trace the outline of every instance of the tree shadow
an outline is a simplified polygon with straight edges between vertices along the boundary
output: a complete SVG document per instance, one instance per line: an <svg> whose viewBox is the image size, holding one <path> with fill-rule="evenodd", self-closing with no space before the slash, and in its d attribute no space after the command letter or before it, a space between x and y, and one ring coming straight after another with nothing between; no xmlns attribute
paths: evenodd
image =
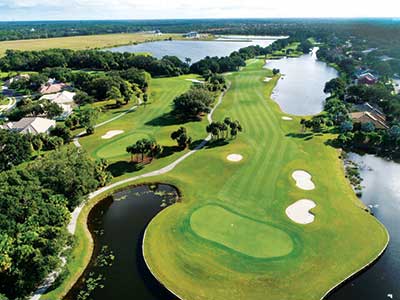
<svg viewBox="0 0 400 300"><path fill-rule="evenodd" d="M161 154L160 153L159 158L167 157L177 152L180 152L184 150L183 148L176 145L174 146L163 146L163 150Z"/></svg>
<svg viewBox="0 0 400 300"><path fill-rule="evenodd" d="M289 133L285 135L288 137L290 137L295 138L308 140L313 138L314 135L315 134L307 132L309 133Z"/></svg>
<svg viewBox="0 0 400 300"><path fill-rule="evenodd" d="M144 165L142 164L135 163L124 161L119 161L109 165L107 169L113 176L114 177L118 177L123 175L127 173L131 173L136 172L142 169L143 169Z"/></svg>
<svg viewBox="0 0 400 300"><path fill-rule="evenodd" d="M204 149L210 149L218 147L221 147L226 145L229 144L229 141L224 139L220 139L216 140L212 140L207 143L204 147ZM204 140L205 139L201 139L192 142L189 147L190 150L193 150L197 148Z"/></svg>
<svg viewBox="0 0 400 300"><path fill-rule="evenodd" d="M177 116L170 113L166 113L153 119L145 123L145 125L154 126L164 126L179 125L194 121L198 121L202 120L197 118L193 119L188 119L178 118Z"/></svg>

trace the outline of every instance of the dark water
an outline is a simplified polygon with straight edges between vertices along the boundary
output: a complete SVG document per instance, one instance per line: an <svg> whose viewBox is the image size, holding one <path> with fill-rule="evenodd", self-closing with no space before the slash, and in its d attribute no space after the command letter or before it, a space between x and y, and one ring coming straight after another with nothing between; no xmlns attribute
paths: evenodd
<svg viewBox="0 0 400 300"><path fill-rule="evenodd" d="M348 282L327 298L330 300L353 300L358 299L367 300L400 299L400 164L392 162L370 155L360 156L356 154L351 154L349 158L357 163L362 167L361 171L361 175L364 180L362 184L364 187L362 197L363 202L370 207L375 216L384 224L390 233L391 239L387 250L379 260L375 264L353 280Z"/></svg>
<svg viewBox="0 0 400 300"><path fill-rule="evenodd" d="M142 256L142 242L144 230L152 218L162 210L161 204L169 205L175 202L178 196L176 189L171 186L161 184L154 187L145 185L119 192L104 200L94 207L89 216L88 222L90 230L95 240L95 250L90 264L86 270L84 275L67 296L65 300L81 299L78 295L84 291L88 291L89 282L102 276L99 282L104 288L97 287L89 293L90 297L82 299L103 300L172 300L176 298L160 285L147 269ZM105 261L112 261L112 266L101 266ZM111 253L115 257L113 261L109 258ZM106 253L109 255L102 256L101 253ZM106 257L102 260L98 257Z"/></svg>
<svg viewBox="0 0 400 300"><path fill-rule="evenodd" d="M207 56L228 56L233 52L245 47L252 45L259 45L265 47L273 43L274 39L259 40L261 39L256 39L249 41L161 41L145 43L135 45L123 46L107 49L108 51L117 52L147 52L158 58L161 58L166 55L175 56L179 57L183 62L187 56L191 59L193 63Z"/></svg>
<svg viewBox="0 0 400 300"><path fill-rule="evenodd" d="M323 91L326 82L338 76L337 72L334 68L330 67L325 63L317 60L316 55L317 48L315 48L311 54L304 55L298 58L284 58L277 60L269 60L266 65L267 68L275 68L279 69L283 75L274 90L272 97L280 106L283 111L289 114L296 115L312 115L320 113L323 109L323 104L327 96Z"/></svg>

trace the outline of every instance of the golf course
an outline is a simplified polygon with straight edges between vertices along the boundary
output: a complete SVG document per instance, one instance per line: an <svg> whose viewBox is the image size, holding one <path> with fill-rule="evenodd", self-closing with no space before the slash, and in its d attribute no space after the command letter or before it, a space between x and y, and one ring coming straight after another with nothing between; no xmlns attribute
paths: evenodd
<svg viewBox="0 0 400 300"><path fill-rule="evenodd" d="M214 119L222 119L227 116L241 121L245 132L225 146L206 148L185 160L172 171L156 178L157 181L173 184L182 192L182 201L162 211L149 225L146 231L143 245L145 260L152 273L171 291L181 299L321 299L334 287L376 259L386 247L389 238L386 229L372 216L364 210L364 206L354 193L344 175L343 167L337 150L325 144L330 135L301 133L300 118L293 116L291 121L281 119L285 115L270 97L278 76L264 83L265 76L272 76L271 72L263 68L263 60L251 60L243 70L228 76L231 86L219 108L215 112ZM288 207L304 198L312 200L315 205L310 211L315 218L307 224L300 224L291 220L285 212ZM295 171L304 171L310 174L315 188L301 189L292 176ZM244 157L235 163L226 159L229 154L239 154Z"/></svg>
<svg viewBox="0 0 400 300"><path fill-rule="evenodd" d="M339 151L326 144L331 135L302 132L300 117L285 115L271 98L271 94L279 79L279 75L273 75L271 70L263 68L264 60L252 59L240 71L225 75L230 84L227 92L220 97L221 102L213 111L212 120L223 120L226 116L241 122L244 131L237 137L222 145L211 144L191 152L206 136L205 127L208 122L205 116L201 122L184 123L195 145L185 150L176 150L176 143L170 137L170 133L180 127L169 116L173 99L190 88L190 79L197 79L194 75L152 79L149 88L149 102L130 111L131 102L124 115L95 129L95 134L79 138L79 144L94 158L108 159L113 176L113 184L93 194L77 220L76 236L78 245L73 249L72 259L67 262L71 273L58 288L44 295L43 300L64 296L83 272L82 265L88 265L93 248L91 236L87 228L87 219L91 208L105 197L120 189L149 182L160 182L173 185L180 191L181 200L160 212L147 226L143 240L143 252L145 261L152 274L169 290L181 299L261 299L318 300L324 298L330 290L377 259L386 247L389 237L385 227L365 210L365 206L356 196L345 176ZM167 149L167 154L140 168L133 167L125 147L143 137L154 138Z"/></svg>

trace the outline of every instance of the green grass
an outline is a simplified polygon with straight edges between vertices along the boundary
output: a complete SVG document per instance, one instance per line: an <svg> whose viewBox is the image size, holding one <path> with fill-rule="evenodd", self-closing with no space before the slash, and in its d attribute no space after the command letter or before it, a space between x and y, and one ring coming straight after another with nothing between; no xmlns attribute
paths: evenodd
<svg viewBox="0 0 400 300"><path fill-rule="evenodd" d="M272 72L262 69L263 64L261 60L252 63L241 71L230 76L232 85L221 107L217 109L215 119L221 119L226 116L240 120L245 131L227 146L202 150L181 163L171 172L157 178L157 180L174 184L182 191L182 202L172 206L160 213L149 225L144 243L145 248L144 255L153 274L165 285L182 299L263 299L298 299L316 300L322 298L327 291L347 277L375 259L386 245L388 238L387 231L376 219L364 211L364 206L356 197L345 177L339 152L325 144L328 136L302 134L298 116L291 122L281 120L283 114L270 96L278 77L265 84L262 80ZM313 199L318 206L312 210L316 219L311 225L294 224L285 214L285 208L302 198ZM243 223L236 215L272 226L280 231L261 238L255 231L263 230L250 223L236 232L227 229L228 218ZM290 174L299 169L309 171L317 188L311 192L298 189ZM288 254L272 259L250 251L263 251L262 249L248 250L256 243L245 235L256 238L271 253ZM239 163L231 163L225 157L232 152L244 155L244 160ZM293 242L293 250L288 253L288 240L282 241L283 233L288 234ZM228 215L216 207L223 207L226 211L235 212L235 216ZM195 229L191 224L193 213L195 217Z"/></svg>
<svg viewBox="0 0 400 300"><path fill-rule="evenodd" d="M151 41L162 40L170 38L175 39L182 39L181 34L167 34L160 36L150 34L136 33L123 33L119 34L109 34L82 36L65 37L41 39L6 41L0 42L0 56L3 56L8 49L27 51L28 50L42 50L56 48L61 48L79 50L105 48L109 48L122 45L126 45Z"/></svg>
<svg viewBox="0 0 400 300"><path fill-rule="evenodd" d="M145 172L159 168L181 156L186 150L179 150L176 146L176 142L170 138L170 134L181 126L186 127L189 135L195 141L204 138L205 134L205 125L207 122L205 118L200 122L191 122L184 124L179 124L167 114L171 111L174 98L189 89L192 83L186 79L198 78L194 74L170 78L162 78L152 79L149 88L149 101L147 105L142 105L137 109L114 121L96 129L94 134L80 139L81 146L95 159L106 158L111 165L111 170L115 177L115 181ZM163 146L165 150L165 157L155 160L149 165L139 169L134 167L129 163L130 155L126 151L126 147L134 143L139 139L145 137L155 138L157 142ZM98 122L101 122L111 118L129 109L134 104L132 103L117 110L109 110L101 113ZM101 137L111 130L123 130L123 133L110 139L102 139Z"/></svg>
<svg viewBox="0 0 400 300"><path fill-rule="evenodd" d="M364 206L356 197L345 177L338 151L324 144L329 136L308 135L300 133L299 116L290 122L281 120L282 113L270 97L278 77L267 83L262 82L266 76L272 76L271 72L262 68L262 60L252 60L248 67L229 76L232 85L222 104L216 111L214 119L219 120L227 116L240 120L245 130L237 139L222 147L208 147L191 156L169 173L149 180L172 184L178 187L183 195L181 201L160 213L149 225L144 243L146 260L154 275L165 285L184 299L246 299L279 300L320 299L329 289L354 272L374 260L385 246L388 238L385 228L373 217L364 211ZM186 81L181 78L166 78L151 81L151 104L97 130L94 136L84 138L80 141L92 154L108 140L101 141L99 137L108 131L123 126L133 132L145 132L156 136L164 143L173 143L169 138L170 129L178 127L161 121L160 116L169 111L174 94L187 89ZM90 259L92 244L86 221L91 208L106 194L89 202L79 217L76 236L77 244L72 253L74 259L68 261L69 276L53 291L45 295L44 300L61 299L79 276ZM295 224L285 216L285 208L302 198L313 199L318 205L313 210L315 222L308 225ZM297 188L290 174L299 168L311 173L316 189L312 191L303 191ZM182 151L155 161L141 170L120 175L118 180L160 168L181 156ZM204 137L204 122L186 124L197 138ZM233 153L243 154L244 158L240 163L229 162L225 156ZM150 181L142 179L115 188L107 194L124 187ZM155 127L148 127L151 120L156 120ZM235 224L239 228L233 231L229 224Z"/></svg>
<svg viewBox="0 0 400 300"><path fill-rule="evenodd" d="M219 206L213 205L207 205L194 211L190 218L190 225L193 231L201 237L207 240L216 242L218 244L234 250L245 255L258 258L268 258L284 256L290 253L293 249L293 242L290 236L283 231L268 224L256 221L229 211Z"/></svg>

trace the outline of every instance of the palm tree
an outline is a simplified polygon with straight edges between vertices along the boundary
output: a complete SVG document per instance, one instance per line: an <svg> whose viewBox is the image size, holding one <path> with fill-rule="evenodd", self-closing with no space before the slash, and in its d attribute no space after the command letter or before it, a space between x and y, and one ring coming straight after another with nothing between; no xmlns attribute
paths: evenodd
<svg viewBox="0 0 400 300"><path fill-rule="evenodd" d="M139 152L137 146L137 144L133 144L133 145L127 147L126 150L127 152L131 154L131 162L133 161L133 157L136 153L136 156Z"/></svg>
<svg viewBox="0 0 400 300"><path fill-rule="evenodd" d="M185 57L185 61L189 66L190 64L192 60L192 59L188 57Z"/></svg>

